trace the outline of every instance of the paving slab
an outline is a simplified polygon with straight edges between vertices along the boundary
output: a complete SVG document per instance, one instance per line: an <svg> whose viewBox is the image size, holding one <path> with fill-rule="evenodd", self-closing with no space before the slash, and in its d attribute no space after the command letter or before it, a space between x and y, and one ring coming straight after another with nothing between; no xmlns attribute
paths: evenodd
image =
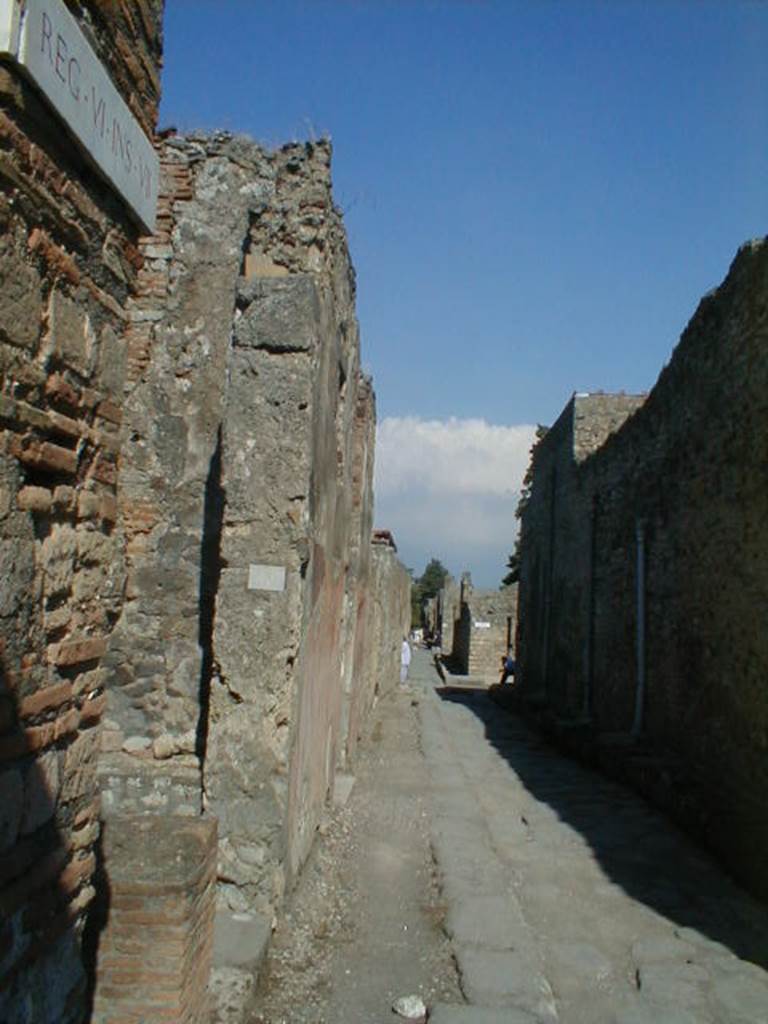
<svg viewBox="0 0 768 1024"><path fill-rule="evenodd" d="M500 1010L463 1005L438 1004L432 1008L429 1017L429 1024L542 1024L541 1019L519 1008L510 1007Z"/></svg>
<svg viewBox="0 0 768 1024"><path fill-rule="evenodd" d="M528 927L524 919L517 899L498 892L486 896L474 895L453 900L444 925L448 934L458 945L469 946L474 945L496 950L524 950L530 938Z"/></svg>
<svg viewBox="0 0 768 1024"><path fill-rule="evenodd" d="M501 951L458 946L456 950L456 957L462 981L462 988L469 1002L480 1006L520 1008L547 1021L557 1021L557 1012L552 990L538 963L535 953L528 951Z"/></svg>

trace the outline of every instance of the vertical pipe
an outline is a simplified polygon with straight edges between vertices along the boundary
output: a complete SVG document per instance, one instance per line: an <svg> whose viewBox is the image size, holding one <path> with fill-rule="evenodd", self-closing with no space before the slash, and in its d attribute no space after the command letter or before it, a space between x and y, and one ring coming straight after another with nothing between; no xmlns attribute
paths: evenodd
<svg viewBox="0 0 768 1024"><path fill-rule="evenodd" d="M645 620L646 616L645 601L645 520L639 517L636 522L636 685L634 719L631 732L634 737L638 736L642 728L646 681L645 646Z"/></svg>
<svg viewBox="0 0 768 1024"><path fill-rule="evenodd" d="M598 495L593 493L589 523L588 551L589 563L588 576L587 617L584 660L584 683L582 713L583 718L587 720L591 718L594 669L596 585L595 577L596 569L596 539L598 508Z"/></svg>
<svg viewBox="0 0 768 1024"><path fill-rule="evenodd" d="M555 570L556 516L557 508L556 492L557 486L557 467L553 466L549 480L550 487L549 500L548 562L546 572L544 619L544 653L543 676L543 692L545 697L549 697L551 648L550 636Z"/></svg>

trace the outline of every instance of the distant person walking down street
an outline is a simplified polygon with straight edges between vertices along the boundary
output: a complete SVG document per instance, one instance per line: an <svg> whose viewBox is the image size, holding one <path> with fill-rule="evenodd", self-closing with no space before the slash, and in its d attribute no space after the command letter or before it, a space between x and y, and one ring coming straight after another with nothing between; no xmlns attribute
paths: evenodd
<svg viewBox="0 0 768 1024"><path fill-rule="evenodd" d="M511 655L502 656L502 667L501 671L500 684L506 683L510 676L514 677L515 673L515 662Z"/></svg>
<svg viewBox="0 0 768 1024"><path fill-rule="evenodd" d="M408 675L409 667L411 660L411 649L406 637L404 637L402 642L401 653L400 684L404 684L406 682Z"/></svg>

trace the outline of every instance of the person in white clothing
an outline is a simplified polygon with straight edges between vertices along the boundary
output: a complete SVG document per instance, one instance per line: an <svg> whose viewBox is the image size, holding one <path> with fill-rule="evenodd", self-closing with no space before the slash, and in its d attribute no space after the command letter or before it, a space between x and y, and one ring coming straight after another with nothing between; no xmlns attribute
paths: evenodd
<svg viewBox="0 0 768 1024"><path fill-rule="evenodd" d="M407 680L409 667L411 659L411 649L406 637L404 637L402 642L401 653L400 684L404 684Z"/></svg>

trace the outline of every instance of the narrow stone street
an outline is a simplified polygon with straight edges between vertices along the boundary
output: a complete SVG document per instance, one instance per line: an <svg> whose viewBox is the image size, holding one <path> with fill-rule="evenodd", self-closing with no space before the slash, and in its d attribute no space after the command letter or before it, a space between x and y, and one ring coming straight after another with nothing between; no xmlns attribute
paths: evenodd
<svg viewBox="0 0 768 1024"><path fill-rule="evenodd" d="M768 1020L768 974L755 962L768 963L768 915L727 880L706 855L633 794L556 754L516 719L497 708L481 689L426 698L423 713L424 747L434 787L433 841L449 908L446 924L454 945L463 991L470 1005L505 1008L495 1016L471 1014L440 1017L441 1022L561 1020L570 1024L754 1024Z"/></svg>
<svg viewBox="0 0 768 1024"><path fill-rule="evenodd" d="M382 700L350 801L335 810L283 924L278 929L251 1019L252 1024L375 1024L397 1019L390 1008L397 995L420 994L429 1008L431 1024L652 1024L764 1024L768 1019L768 913L729 882L709 858L635 795L556 754L523 724L494 705L483 690L444 688L427 653L416 651L408 689Z"/></svg>

